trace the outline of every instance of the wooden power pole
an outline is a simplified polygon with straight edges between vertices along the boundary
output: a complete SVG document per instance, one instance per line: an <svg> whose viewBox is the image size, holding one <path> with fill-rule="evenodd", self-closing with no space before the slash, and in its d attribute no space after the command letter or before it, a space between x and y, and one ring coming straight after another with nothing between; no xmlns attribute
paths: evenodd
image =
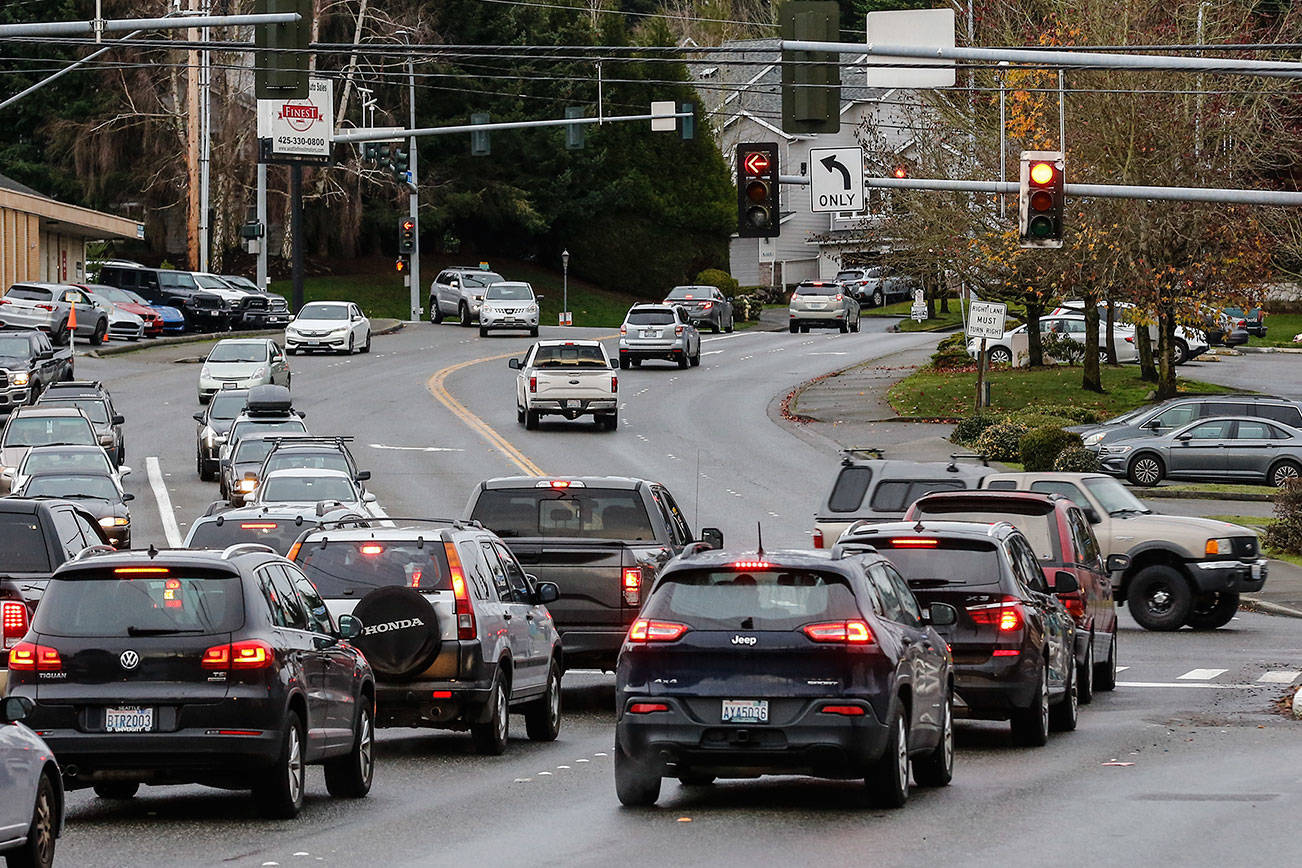
<svg viewBox="0 0 1302 868"><path fill-rule="evenodd" d="M200 268L200 165L200 83L199 52L192 48L187 53L186 143L187 187L187 267L196 270ZM200 36L198 28L189 28L187 32L187 39L192 45L198 42Z"/></svg>

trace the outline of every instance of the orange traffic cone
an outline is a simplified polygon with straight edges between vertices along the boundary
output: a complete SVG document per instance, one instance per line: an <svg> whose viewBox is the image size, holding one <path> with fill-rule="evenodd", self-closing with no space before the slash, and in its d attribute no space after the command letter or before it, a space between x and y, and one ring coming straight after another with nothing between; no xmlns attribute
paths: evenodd
<svg viewBox="0 0 1302 868"><path fill-rule="evenodd" d="M75 332L77 325L75 303L70 306L70 313L68 321L69 337L69 343L71 344L73 337L75 337Z"/></svg>

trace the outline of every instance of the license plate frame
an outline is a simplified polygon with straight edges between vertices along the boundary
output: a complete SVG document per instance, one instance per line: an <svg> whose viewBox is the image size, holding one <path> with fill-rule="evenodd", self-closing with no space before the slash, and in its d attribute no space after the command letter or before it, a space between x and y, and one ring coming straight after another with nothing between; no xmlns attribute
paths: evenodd
<svg viewBox="0 0 1302 868"><path fill-rule="evenodd" d="M581 408L581 401L576 399L567 399L563 401L563 408L569 410L576 410Z"/></svg>
<svg viewBox="0 0 1302 868"><path fill-rule="evenodd" d="M754 725L766 725L769 721L769 700L721 700L721 722L726 723Z"/></svg>
<svg viewBox="0 0 1302 868"><path fill-rule="evenodd" d="M105 731L109 733L144 733L153 732L156 720L155 708L150 706L117 706L105 708Z"/></svg>
<svg viewBox="0 0 1302 868"><path fill-rule="evenodd" d="M1250 573L1252 581L1257 581L1263 578L1265 573L1264 565L1257 563L1251 565Z"/></svg>

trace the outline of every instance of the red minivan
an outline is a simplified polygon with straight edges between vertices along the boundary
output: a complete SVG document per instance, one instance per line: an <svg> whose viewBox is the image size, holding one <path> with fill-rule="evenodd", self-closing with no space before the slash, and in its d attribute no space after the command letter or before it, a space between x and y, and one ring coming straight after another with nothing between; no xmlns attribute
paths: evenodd
<svg viewBox="0 0 1302 868"><path fill-rule="evenodd" d="M1109 569L1124 569L1124 564L1105 563L1089 521L1076 503L1061 495L1028 492L979 490L929 493L911 504L904 520L934 519L952 521L1009 522L1022 531L1033 546L1050 587L1056 587L1059 572L1074 575L1079 590L1056 594L1076 622L1077 687L1080 703L1089 703L1095 690L1112 690L1116 683L1117 649L1117 621Z"/></svg>

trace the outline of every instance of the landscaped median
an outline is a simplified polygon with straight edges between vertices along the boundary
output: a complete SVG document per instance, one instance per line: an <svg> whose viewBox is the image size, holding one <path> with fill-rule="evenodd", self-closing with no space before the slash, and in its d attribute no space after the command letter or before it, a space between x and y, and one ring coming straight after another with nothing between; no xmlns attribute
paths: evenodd
<svg viewBox="0 0 1302 868"><path fill-rule="evenodd" d="M910 319L912 301L897 302L878 308L861 307L861 317L903 317L897 327L900 332L919 332L940 331L962 327L962 319L959 302L955 299L951 299L949 312L941 312L937 304L937 316L919 322Z"/></svg>

